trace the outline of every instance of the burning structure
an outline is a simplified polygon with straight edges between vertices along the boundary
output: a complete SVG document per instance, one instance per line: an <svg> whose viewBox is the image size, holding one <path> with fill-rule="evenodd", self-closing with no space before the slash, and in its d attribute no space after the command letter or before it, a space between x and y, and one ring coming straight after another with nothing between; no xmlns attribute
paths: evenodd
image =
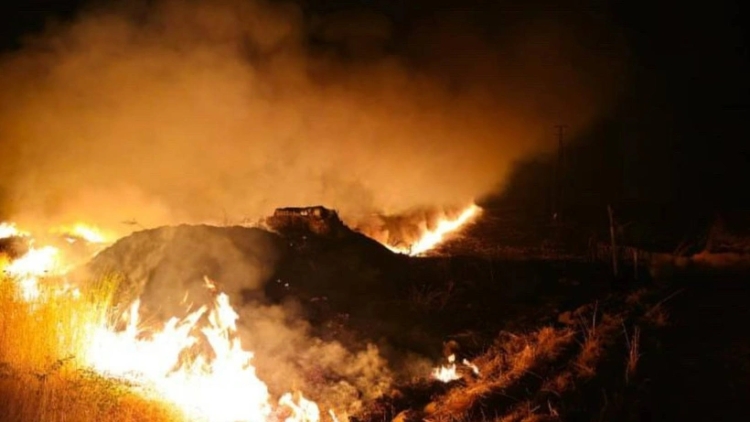
<svg viewBox="0 0 750 422"><path fill-rule="evenodd" d="M266 224L273 229L284 232L311 233L318 235L331 236L335 236L341 234L344 226L336 211L317 205L319 206L277 208L274 212L272 216L266 219Z"/></svg>

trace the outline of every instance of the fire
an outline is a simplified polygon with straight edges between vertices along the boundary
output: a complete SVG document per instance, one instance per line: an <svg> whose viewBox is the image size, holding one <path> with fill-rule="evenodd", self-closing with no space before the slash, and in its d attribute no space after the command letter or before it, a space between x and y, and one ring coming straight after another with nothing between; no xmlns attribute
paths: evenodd
<svg viewBox="0 0 750 422"><path fill-rule="evenodd" d="M432 373L433 378L446 383L452 381L460 379L461 377L457 372L457 368L455 362L455 355L450 355L448 358L449 365L444 366L440 366L434 369Z"/></svg>
<svg viewBox="0 0 750 422"><path fill-rule="evenodd" d="M99 327L86 359L96 371L107 376L127 380L176 404L192 419L217 422L254 421L268 420L273 412L268 391L265 384L256 376L252 363L253 353L243 350L236 334L236 320L238 316L231 307L227 296L222 293L217 296L212 308L202 307L181 320L174 318L168 321L162 329L150 335L139 327L138 312L139 302L135 302L126 316L129 322L123 331L115 331L111 326ZM203 353L191 356L190 349L203 340L209 345L214 358L209 358ZM197 323L205 318L206 326L199 328Z"/></svg>
<svg viewBox="0 0 750 422"><path fill-rule="evenodd" d="M14 223L0 222L0 239L3 239L12 237L23 236L27 234L17 229Z"/></svg>
<svg viewBox="0 0 750 422"><path fill-rule="evenodd" d="M24 300L30 302L39 299L41 293L39 285L39 278L56 273L60 269L60 264L58 258L59 251L55 248L50 246L46 246L38 249L33 247L25 254L20 258L13 261L3 268L3 271L17 280Z"/></svg>
<svg viewBox="0 0 750 422"><path fill-rule="evenodd" d="M433 369L432 374L433 378L442 382L446 383L460 379L463 377L459 372L455 360L456 359L454 353L448 357L448 365L440 366ZM463 358L462 364L470 369L474 375L479 376L480 372L478 366Z"/></svg>
<svg viewBox="0 0 750 422"><path fill-rule="evenodd" d="M275 420L317 422L321 417L317 404L300 395L284 394L274 406L265 383L258 378L252 364L253 353L243 348L237 335L236 323L239 317L232 307L226 294L217 292L213 305L199 308L183 319L171 318L161 330L152 331L140 326L138 315L139 301L134 303L124 317L128 321L125 330L117 331L111 326L99 327L86 359L96 371L109 377L122 379L143 387L145 392L167 400L179 406L191 420L218 422L261 421ZM206 283L208 288L216 285L207 278ZM203 349L195 348L202 345L208 346L208 352Z"/></svg>
<svg viewBox="0 0 750 422"><path fill-rule="evenodd" d="M93 244L108 243L113 239L113 236L94 226L79 222L72 225L61 226L57 228L50 230L48 234L53 234L66 236L74 240L77 238ZM0 222L0 239L15 237L26 237L30 236L30 232L22 231L17 228L15 223L4 222Z"/></svg>
<svg viewBox="0 0 750 422"><path fill-rule="evenodd" d="M35 246L36 240L30 232L18 229L14 223L2 222L0 226L0 238L22 237L27 241L28 249L22 256L11 261L7 258L1 262L0 269L6 274L15 279L25 301L29 302L40 300L40 296L45 293L61 294L64 290L78 294L81 293L65 283L48 286L44 288L40 287L40 282L44 279L49 279L63 275L77 263L91 255L83 255L79 252L74 256L65 253L57 246L47 245L39 247ZM65 226L48 231L45 235L53 234L65 236L68 241L72 243L79 239L95 247L94 253L102 249L108 242L108 238L100 229L81 223L77 223L70 226Z"/></svg>
<svg viewBox="0 0 750 422"><path fill-rule="evenodd" d="M466 359L465 358L462 362L463 364L471 369L474 374L474 375L478 376L481 374L477 365L472 363Z"/></svg>
<svg viewBox="0 0 750 422"><path fill-rule="evenodd" d="M481 213L481 208L474 203L461 212L455 219L442 218L434 229L426 231L418 240L407 247L402 247L386 246L393 251L399 253L407 254L411 256L418 256L434 248L445 240L448 235L456 231L472 220Z"/></svg>
<svg viewBox="0 0 750 422"><path fill-rule="evenodd" d="M320 414L319 409L316 403L306 399L300 394L298 399L295 403L294 396L290 393L286 393L280 398L279 403L286 406L291 409L293 414L291 417L285 420L317 422L320 420ZM329 413L334 421L337 422L337 419L332 409Z"/></svg>
<svg viewBox="0 0 750 422"><path fill-rule="evenodd" d="M265 383L257 377L253 361L253 353L243 348L237 332L238 313L232 308L228 295L219 291L215 283L206 277L205 286L213 293L213 303L199 308L183 319L173 318L160 327L144 327L139 318L140 301L135 301L123 315L120 321L108 322L102 313L102 320L81 322L80 330L91 334L78 357L86 367L105 377L125 381L147 397L172 403L178 407L189 420L212 422L253 422L260 421L317 422L322 419L318 405L298 392L283 394L279 400L274 401ZM20 258L8 261L3 268L22 293L22 299L32 305L41 301L58 300L80 301L81 293L63 282L59 285L39 283L41 278L64 274L65 268L59 260L59 251L50 245L38 248L32 247ZM339 422L332 408L327 414L332 421ZM15 227L7 224L1 227Z"/></svg>
<svg viewBox="0 0 750 422"><path fill-rule="evenodd" d="M5 271L12 276L19 277L41 277L55 270L59 265L57 258L59 253L58 249L51 246L46 246L41 248L37 248L31 247L28 252L18 259L15 260L6 267Z"/></svg>
<svg viewBox="0 0 750 422"><path fill-rule="evenodd" d="M53 232L67 236L73 241L77 238L82 239L89 243L98 244L109 243L112 237L97 227L79 222L69 226L62 226L52 231Z"/></svg>

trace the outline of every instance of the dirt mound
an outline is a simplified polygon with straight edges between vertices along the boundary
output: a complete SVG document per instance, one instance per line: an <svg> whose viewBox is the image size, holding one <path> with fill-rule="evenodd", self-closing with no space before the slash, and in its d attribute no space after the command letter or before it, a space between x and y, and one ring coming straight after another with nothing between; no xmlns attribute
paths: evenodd
<svg viewBox="0 0 750 422"><path fill-rule="evenodd" d="M208 277L237 304L253 300L267 300L279 302L292 295L302 302L322 299L343 312L382 292L386 295L400 258L372 240L352 231L338 231L336 236L319 235L312 232L274 233L262 229L237 226L221 227L202 225L180 225L140 231L120 240L97 255L85 268L87 278L95 279L114 274L122 279L115 301L125 306L140 296L142 303L142 314L163 320L172 316L181 316L211 300L211 291L205 287L204 277Z"/></svg>
<svg viewBox="0 0 750 422"><path fill-rule="evenodd" d="M205 288L204 275L216 281L222 290L235 297L244 291L260 289L273 273L276 264L283 254L284 243L278 236L260 229L241 227L215 227L203 225L194 226L182 225L171 227L165 227L137 232L120 240L97 255L87 266L88 271L96 277L109 274L115 274L122 278L116 301L126 304L141 296L144 311L167 318L176 315L184 315L190 304L198 306L210 301L210 291Z"/></svg>

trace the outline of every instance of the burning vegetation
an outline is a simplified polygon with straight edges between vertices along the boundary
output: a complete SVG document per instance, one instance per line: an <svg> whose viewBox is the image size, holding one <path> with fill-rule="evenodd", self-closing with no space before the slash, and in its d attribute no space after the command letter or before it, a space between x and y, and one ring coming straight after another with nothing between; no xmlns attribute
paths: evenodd
<svg viewBox="0 0 750 422"><path fill-rule="evenodd" d="M659 419L651 399L669 400L675 385L655 382L649 375L686 356L665 353L667 349L688 349L680 336L693 340L692 326L662 337L677 316L690 316L689 306L669 308L666 303L683 292L669 283L690 271L747 270L748 236L718 225L698 241L689 238L672 254L640 250L624 209L608 203L610 186L585 225L568 218L572 202L591 193L586 188L572 196L561 136L582 134L612 106L621 82L623 44L604 13L550 19L547 13L523 12L523 25L488 19L475 11L419 14L405 1L394 19L375 13L316 12L317 2L215 0L207 2L160 0L89 8L26 38L16 50L0 55L0 217L0 305L0 420L11 422L95 421L150 422L342 422L624 420ZM533 171L528 180L504 192L508 174L520 158L543 156L516 169ZM561 122L555 181L549 182L550 129ZM574 180L595 178L583 172ZM714 348L695 344L705 354Z"/></svg>
<svg viewBox="0 0 750 422"><path fill-rule="evenodd" d="M2 380L4 399L16 398L0 408L4 420L57 420L60 416L82 420L170 420L174 418L222 422L274 420L314 421L322 418L318 406L297 392L284 394L274 402L265 384L256 376L252 352L243 349L237 331L237 315L225 293L220 292L211 280L204 278L204 287L212 297L210 305L201 307L182 318L172 318L162 323L145 325L139 319L139 300L135 301L118 319L111 314L118 309L112 301L118 286L116 277L98 279L94 285L84 286L66 278L67 271L56 258L60 250L52 246L30 247L27 251L3 264L2 301L3 316L0 331L3 352L0 361L5 369ZM61 391L69 388L92 390L92 397L69 397ZM4 240L27 235L4 222ZM26 388L38 391L45 401L34 403ZM338 420L333 409L326 409L329 418ZM151 407L155 410L141 415L133 415ZM36 376L37 382L28 383L30 376Z"/></svg>
<svg viewBox="0 0 750 422"><path fill-rule="evenodd" d="M348 419L351 411L361 411L363 398L372 400L384 393L391 382L385 364L373 345L355 355L333 342L308 345L308 351L291 350L293 354L323 361L295 364L297 371L332 371L328 365L376 365L382 368L351 367L338 369L327 374L338 381L320 381L315 395L328 394L321 400L338 406L322 409L298 390L284 393L272 392L256 373L254 354L242 344L237 312L221 286L226 286L237 297L256 287L248 269L257 271L262 267L233 268L232 258L218 263L225 278L217 283L204 276L199 287L186 288L178 304L165 291L179 290L176 277L198 277L183 269L180 275L168 271L168 281L157 276L166 267L143 268L144 262L171 260L164 250L166 240L179 248L190 243L184 235L201 228L162 229L132 236L103 251L110 244L98 230L81 224L49 231L65 243L38 245L41 239L3 222L3 309L2 340L6 353L0 359L8 371L3 378L4 390L10 397L18 397L16 404L0 409L5 420L50 420L73 411L77 420L97 420L128 409L120 400L143 400L144 406L154 407L147 420L201 420L220 422L275 420L316 421L326 417L335 421ZM315 236L330 239L357 235L346 228L333 211L320 207L278 210L267 223L286 234L287 238ZM254 257L274 262L270 235L256 229L235 228L234 240L256 248L255 253L265 253L267 258L244 254L239 261ZM94 389L97 412L58 392L68 382ZM49 406L31 403L14 385L23 382L31 373L39 377L38 391L53 398ZM230 256L242 247L231 241L219 249L212 245L205 251ZM162 242L156 255L148 256L147 245L136 239L148 236ZM257 307L246 316L273 323L265 308ZM218 241L216 230L206 227L199 241L204 244ZM92 248L75 260L68 258L76 242ZM146 324L141 320L141 294L147 298L147 315L158 320ZM293 342L279 347L299 348L301 337L290 331ZM93 257L92 263L84 271L75 267ZM200 253L192 249L192 261L203 263ZM55 387L47 391L46 378L54 379ZM141 251L118 246L129 241ZM178 315L165 315L166 310L182 308ZM131 413L121 413L122 420L134 420ZM273 335L282 335L283 325L278 325ZM289 370L280 359L279 371ZM252 277L268 278L259 273ZM116 260L125 257L130 263Z"/></svg>
<svg viewBox="0 0 750 422"><path fill-rule="evenodd" d="M317 207L279 210L271 220L280 234L247 227L174 226L142 231L108 244L92 242L53 230L64 241L57 246L46 245L14 225L4 223L2 301L0 394L11 399L0 407L2 420L57 420L64 415L80 420L165 421L265 421L498 420L558 419L586 414L591 393L601 385L617 394L632 395L639 382L643 343L667 321L660 304L648 305L646 290L625 299L616 295L590 306L582 296L578 310L561 313L556 322L507 331L520 313L534 317L528 310L514 311L514 301L530 299L512 283L494 283L488 275L470 274L474 261L434 261L439 258L408 258L348 229L328 210ZM560 291L552 284L540 288L551 296L540 297L536 317L545 322ZM89 246L76 267L60 259L79 242ZM515 263L497 264L492 273L538 272L539 262L523 270ZM307 223L324 221L341 226L335 232ZM443 358L435 354L445 340ZM606 412L622 411L617 405Z"/></svg>
<svg viewBox="0 0 750 422"><path fill-rule="evenodd" d="M436 249L443 242L449 239L479 217L482 209L474 203L461 209L441 212L437 211L408 213L400 216L386 216L378 215L362 222L357 226L357 230L380 242L394 252L414 256L422 255Z"/></svg>

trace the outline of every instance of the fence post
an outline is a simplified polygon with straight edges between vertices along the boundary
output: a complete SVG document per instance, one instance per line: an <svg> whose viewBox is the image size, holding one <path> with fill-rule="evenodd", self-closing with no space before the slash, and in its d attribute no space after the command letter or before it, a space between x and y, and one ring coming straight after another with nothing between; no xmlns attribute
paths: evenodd
<svg viewBox="0 0 750 422"><path fill-rule="evenodd" d="M613 273L616 278L618 275L618 267L617 250L615 238L615 229L614 224L613 211L611 205L607 206L608 211L610 226L610 232L612 255L612 261Z"/></svg>

